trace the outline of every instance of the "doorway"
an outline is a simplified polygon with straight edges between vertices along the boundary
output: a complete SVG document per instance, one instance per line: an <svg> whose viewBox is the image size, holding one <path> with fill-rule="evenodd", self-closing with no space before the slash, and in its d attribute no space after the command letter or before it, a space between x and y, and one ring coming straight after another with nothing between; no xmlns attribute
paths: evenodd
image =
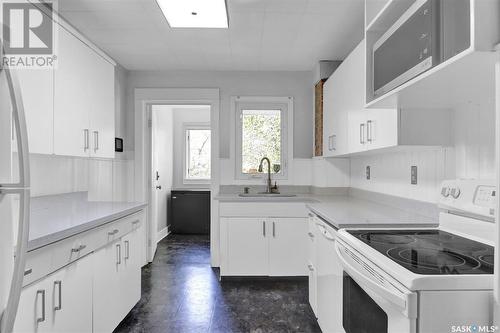
<svg viewBox="0 0 500 333"><path fill-rule="evenodd" d="M209 235L210 227L210 199L212 161L211 142L211 105L161 104L151 104L149 108L151 153L150 184L150 237L153 241L151 248L151 258L153 258L156 248L156 244L170 233L193 234L204 234Z"/></svg>

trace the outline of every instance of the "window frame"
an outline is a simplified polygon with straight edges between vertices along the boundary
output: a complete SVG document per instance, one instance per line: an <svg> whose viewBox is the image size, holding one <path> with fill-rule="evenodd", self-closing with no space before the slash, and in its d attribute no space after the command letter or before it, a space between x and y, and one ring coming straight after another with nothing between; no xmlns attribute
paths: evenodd
<svg viewBox="0 0 500 333"><path fill-rule="evenodd" d="M189 154L188 147L188 131L193 130L210 130L211 135L210 140L211 148L212 150L212 130L209 122L201 122L199 123L183 123L182 129L183 137L183 166L183 184L198 184L202 185L211 184L211 178L195 179L188 178ZM212 168L212 156L210 156L210 168Z"/></svg>
<svg viewBox="0 0 500 333"><path fill-rule="evenodd" d="M234 128L234 150L234 174L236 180L249 181L256 181L260 183L262 179L267 178L267 173L257 174L244 174L242 171L242 127L241 115L243 110L281 110L281 171L277 174L271 173L272 179L279 180L286 180L291 179L293 151L293 97L242 97L233 97L233 104L232 102L234 121L233 120Z"/></svg>

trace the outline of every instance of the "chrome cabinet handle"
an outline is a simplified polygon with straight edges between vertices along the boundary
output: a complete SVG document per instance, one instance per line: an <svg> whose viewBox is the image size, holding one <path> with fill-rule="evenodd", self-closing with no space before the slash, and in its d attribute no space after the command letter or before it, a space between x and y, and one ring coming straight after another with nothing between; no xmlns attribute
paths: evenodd
<svg viewBox="0 0 500 333"><path fill-rule="evenodd" d="M138 221L133 221L132 224L134 226L138 225L140 222L141 221L136 220Z"/></svg>
<svg viewBox="0 0 500 333"><path fill-rule="evenodd" d="M314 234L312 232L308 232L308 234L310 238L314 238Z"/></svg>
<svg viewBox="0 0 500 333"><path fill-rule="evenodd" d="M114 231L108 232L109 237L110 236L116 235L119 231L118 229L117 229L112 230Z"/></svg>
<svg viewBox="0 0 500 333"><path fill-rule="evenodd" d="M363 123L361 124L360 125L360 144L365 144L364 133L365 124Z"/></svg>
<svg viewBox="0 0 500 333"><path fill-rule="evenodd" d="M62 309L62 281L59 280L54 282L54 290L57 286L58 290L58 305L54 307L54 311L57 311Z"/></svg>
<svg viewBox="0 0 500 333"><path fill-rule="evenodd" d="M125 246L125 257L124 259L128 260L130 257L130 244L128 240L127 240L124 242Z"/></svg>
<svg viewBox="0 0 500 333"><path fill-rule="evenodd" d="M368 120L367 123L367 142L371 143L373 141L372 138L372 125L373 121L372 120Z"/></svg>
<svg viewBox="0 0 500 333"><path fill-rule="evenodd" d="M90 145L89 140L89 129L84 129L84 151L88 150Z"/></svg>
<svg viewBox="0 0 500 333"><path fill-rule="evenodd" d="M40 318L37 318L37 323L40 323L45 321L46 319L46 309L45 305L46 301L46 296L45 298L46 293L45 290L38 290L37 293L37 300L40 294L41 298L42 306L42 314Z"/></svg>
<svg viewBox="0 0 500 333"><path fill-rule="evenodd" d="M117 254L116 252L117 257L116 264L119 265L121 264L121 246L122 245L118 244L116 246Z"/></svg>
<svg viewBox="0 0 500 333"><path fill-rule="evenodd" d="M81 245L77 248L74 248L70 251L73 253L78 253L86 248L86 245Z"/></svg>
<svg viewBox="0 0 500 333"><path fill-rule="evenodd" d="M308 213L309 218L310 217L314 217L314 214L312 213Z"/></svg>
<svg viewBox="0 0 500 333"><path fill-rule="evenodd" d="M99 150L99 132L97 131L92 132L94 133L94 151L95 151Z"/></svg>
<svg viewBox="0 0 500 333"><path fill-rule="evenodd" d="M275 238L276 234L275 229L275 223L273 220L273 229L272 230L273 234L273 238Z"/></svg>
<svg viewBox="0 0 500 333"><path fill-rule="evenodd" d="M263 236L266 237L266 230L265 221L263 221Z"/></svg>
<svg viewBox="0 0 500 333"><path fill-rule="evenodd" d="M309 271L312 271L310 272L314 271L314 267L310 264L308 266Z"/></svg>

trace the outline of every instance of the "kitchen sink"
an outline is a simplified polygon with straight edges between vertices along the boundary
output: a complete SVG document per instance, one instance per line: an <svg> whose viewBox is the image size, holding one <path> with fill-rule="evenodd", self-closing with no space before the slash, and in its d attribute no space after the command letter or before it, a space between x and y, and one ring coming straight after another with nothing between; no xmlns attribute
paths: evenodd
<svg viewBox="0 0 500 333"><path fill-rule="evenodd" d="M294 194L290 194L272 193L256 193L250 194L250 193L248 194L239 194L240 197L248 197L252 198L267 197L295 197L298 195Z"/></svg>

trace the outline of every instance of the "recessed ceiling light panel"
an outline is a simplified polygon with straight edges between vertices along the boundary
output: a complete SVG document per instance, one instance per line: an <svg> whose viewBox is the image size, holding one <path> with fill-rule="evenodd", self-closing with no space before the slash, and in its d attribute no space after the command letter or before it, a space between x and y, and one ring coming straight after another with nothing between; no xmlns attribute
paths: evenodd
<svg viewBox="0 0 500 333"><path fill-rule="evenodd" d="M159 6L166 18L169 24L173 28L228 28L228 20L227 9L225 0L156 0Z"/></svg>

